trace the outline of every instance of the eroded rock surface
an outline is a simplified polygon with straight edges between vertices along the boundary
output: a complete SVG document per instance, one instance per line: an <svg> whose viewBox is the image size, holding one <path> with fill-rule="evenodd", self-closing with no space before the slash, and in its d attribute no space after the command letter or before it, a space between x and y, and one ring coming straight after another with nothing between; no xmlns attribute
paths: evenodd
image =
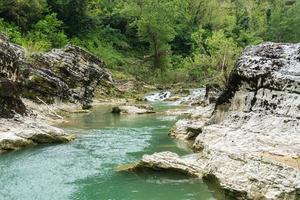
<svg viewBox="0 0 300 200"><path fill-rule="evenodd" d="M170 152L162 152L160 153L156 153L150 156L148 155L144 155L141 162L136 166L132 169L137 170L139 170L139 168L151 168L159 170L174 170L185 173L191 176L195 176L200 177L203 175L201 172L199 165L197 161L198 155L196 154L192 154L185 157L181 157L174 153Z"/></svg>
<svg viewBox="0 0 300 200"><path fill-rule="evenodd" d="M16 45L9 43L8 38L4 35L0 33L0 117L12 118L16 113L24 114L26 113L26 109L19 97L22 91L22 82L20 74L24 63L23 61L25 54L24 49Z"/></svg>
<svg viewBox="0 0 300 200"><path fill-rule="evenodd" d="M32 66L30 70L29 78L25 85L26 87L25 97L34 99L38 97L49 103L53 103L56 98L74 103L78 102L82 104L83 108L90 108L94 94L95 88L99 85L101 81L112 82L111 74L105 69L105 65L103 61L79 47L73 46L68 46L63 49L55 49L47 53L37 53L32 55Z"/></svg>
<svg viewBox="0 0 300 200"><path fill-rule="evenodd" d="M30 117L15 116L15 119L3 119L5 118L0 119L0 152L11 150L15 150L31 145L50 143L65 143L70 141L74 139L74 136L67 133L61 129L48 125L47 122L43 121Z"/></svg>
<svg viewBox="0 0 300 200"><path fill-rule="evenodd" d="M37 53L32 55L30 59L26 59L25 53L25 49L10 42L6 36L0 33L0 152L10 150L18 149L28 145L46 143L64 143L72 140L73 136L58 128L48 125L49 117L44 113L51 113L51 120L53 116L61 118L52 108L49 104L54 103L56 99L65 102L78 103L82 105L83 109L88 109L91 105L95 88L103 82L109 85L112 81L110 73L104 69L105 65L100 59L80 48L75 46L68 46L63 49L57 49L47 53ZM25 105L22 99L24 97L42 105L46 110L35 109L37 105L30 107L28 103Z"/></svg>
<svg viewBox="0 0 300 200"><path fill-rule="evenodd" d="M202 131L203 127L210 123L212 115L214 110L215 104L211 104L211 105L203 107L198 107L187 110L187 112L190 116L190 118L186 119L182 119L176 122L174 126L170 131L169 135L175 138L187 140L194 140Z"/></svg>
<svg viewBox="0 0 300 200"><path fill-rule="evenodd" d="M158 169L174 169L201 177L215 177L230 199L261 199L300 200L300 44L283 44L265 43L260 45L247 48L236 64L227 88L217 100L211 117L200 115L177 123L174 130L173 135L182 135L184 139L188 139L190 126L199 133L194 141L194 147L199 153L188 156L189 159L170 153L161 153L144 157L139 166ZM197 107L203 110L208 108Z"/></svg>

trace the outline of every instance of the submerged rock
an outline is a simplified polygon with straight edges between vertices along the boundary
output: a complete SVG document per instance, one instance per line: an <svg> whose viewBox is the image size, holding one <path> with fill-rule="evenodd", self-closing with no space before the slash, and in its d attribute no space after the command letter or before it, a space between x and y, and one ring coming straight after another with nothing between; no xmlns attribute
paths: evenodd
<svg viewBox="0 0 300 200"><path fill-rule="evenodd" d="M188 156L189 159L168 153L161 153L143 157L139 166L158 169L173 169L196 175L200 177L214 177L230 199L263 199L296 200L300 199L300 105L300 44L283 44L265 43L260 45L247 48L236 64L227 88L216 101L211 117L204 112L189 119L178 122L172 133L176 136L185 136L180 138L189 139L190 126L198 133L194 141L194 147L199 153ZM208 108L198 107L198 110L209 110Z"/></svg>

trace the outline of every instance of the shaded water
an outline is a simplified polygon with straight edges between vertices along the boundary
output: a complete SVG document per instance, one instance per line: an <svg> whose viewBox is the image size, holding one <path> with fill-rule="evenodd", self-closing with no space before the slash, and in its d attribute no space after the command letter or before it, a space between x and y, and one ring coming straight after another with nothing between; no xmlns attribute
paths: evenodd
<svg viewBox="0 0 300 200"><path fill-rule="evenodd" d="M69 123L61 125L66 130L77 134L78 138L73 143L58 145L46 145L8 153L0 156L0 200L170 200L213 200L213 194L201 180L189 179L180 175L165 173L153 173L141 174L121 173L114 170L121 165L138 161L143 154L161 151L173 151L183 155L187 150L177 148L176 142L167 136L167 132L174 123L175 118L155 115L137 116L116 116L109 113L110 108L101 106L94 109L92 113L86 114L75 114L69 117Z"/></svg>

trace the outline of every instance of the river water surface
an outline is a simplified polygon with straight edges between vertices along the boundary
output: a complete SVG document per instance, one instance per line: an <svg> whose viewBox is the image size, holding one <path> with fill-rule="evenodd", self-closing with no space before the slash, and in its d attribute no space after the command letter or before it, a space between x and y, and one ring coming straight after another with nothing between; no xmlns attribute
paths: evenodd
<svg viewBox="0 0 300 200"><path fill-rule="evenodd" d="M55 145L46 145L8 153L0 156L0 200L210 200L214 199L213 194L201 180L187 178L183 176L167 173L149 173L145 174L121 173L116 169L124 164L137 162L143 154L149 154L160 151L171 151L181 154L187 153L185 149L178 148L176 141L169 138L167 132L176 120L172 117L156 115L118 116L110 114L110 106L97 106L90 114L75 114L68 117L69 122L60 126L69 131L77 134L77 139L69 144ZM156 106L156 109L165 109L161 106Z"/></svg>

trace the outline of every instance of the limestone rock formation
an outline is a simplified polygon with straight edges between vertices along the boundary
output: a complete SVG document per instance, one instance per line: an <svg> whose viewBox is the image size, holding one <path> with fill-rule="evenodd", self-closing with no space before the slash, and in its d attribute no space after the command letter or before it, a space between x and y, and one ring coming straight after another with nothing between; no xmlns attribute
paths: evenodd
<svg viewBox="0 0 300 200"><path fill-rule="evenodd" d="M105 68L104 62L95 56L80 48L75 46L68 46L63 49L55 49L50 52L44 53L34 53L30 59L25 59L25 49L15 44L9 42L8 38L4 35L0 33L0 103L3 105L0 109L0 117L13 117L15 113L21 114L25 114L26 109L19 96L31 99L39 103L45 102L51 104L57 99L64 101L75 103L80 103L84 109L90 108L95 88L104 81L106 85L113 82L111 75Z"/></svg>
<svg viewBox="0 0 300 200"><path fill-rule="evenodd" d="M62 130L49 125L42 112L30 108L22 102L21 97L33 100L50 108L47 104L51 104L57 99L73 103L80 103L84 109L90 108L95 88L104 80L106 85L112 81L110 73L104 68L105 64L95 56L80 48L75 46L68 46L63 49L57 49L47 53L34 53L29 60L25 58L25 49L10 42L6 36L0 33L0 152L8 150L18 149L22 147L34 144L47 143L61 143L71 141L73 137Z"/></svg>
<svg viewBox="0 0 300 200"><path fill-rule="evenodd" d="M26 146L39 144L50 143L65 143L70 141L74 139L74 136L69 134L58 128L49 125L45 122L31 117L25 117L17 116L13 119L8 119L0 118L0 152L11 150L16 150Z"/></svg>
<svg viewBox="0 0 300 200"><path fill-rule="evenodd" d="M150 105L143 105L139 104L141 105L123 105L115 107L112 108L112 113L117 114L147 114L156 113Z"/></svg>
<svg viewBox="0 0 300 200"><path fill-rule="evenodd" d="M192 118L187 119L182 119L178 120L172 129L171 128L169 135L175 138L187 140L195 140L196 137L202 132L202 128L208 124L211 120L212 115L214 110L215 104L210 104L210 105L203 107L198 107L187 110L191 117Z"/></svg>
<svg viewBox="0 0 300 200"><path fill-rule="evenodd" d="M158 169L174 169L201 177L214 177L230 199L245 199L296 200L300 199L300 44L283 44L265 43L260 45L247 48L236 64L227 88L216 101L212 116L207 119L207 115L199 115L182 123L178 123L172 135L185 135L189 135L190 127L197 131L197 136L194 141L194 148L200 152L191 156L180 157L175 154L167 153L161 153L144 157L139 166ZM190 137L185 136L184 140ZM199 107L198 109L208 109Z"/></svg>
<svg viewBox="0 0 300 200"><path fill-rule="evenodd" d="M140 163L133 167L131 167L126 170L133 171L138 171L141 169L147 168L151 168L157 170L173 170L184 173L191 176L200 177L202 176L201 169L196 159L197 159L198 155L196 154L192 154L185 157L181 157L174 153L170 152L162 152L160 153L156 153L152 155L144 155Z"/></svg>
<svg viewBox="0 0 300 200"><path fill-rule="evenodd" d="M25 84L26 88L25 97L34 98L38 97L49 103L53 103L56 98L74 103L77 102L81 103L84 109L90 108L95 89L100 83L102 81L113 82L110 73L105 69L105 65L103 61L79 47L73 46L68 46L63 49L55 49L47 53L36 53L32 55L32 66L30 70L29 78Z"/></svg>
<svg viewBox="0 0 300 200"><path fill-rule="evenodd" d="M0 117L4 117L9 118L14 117L15 113L26 114L26 109L19 97L22 91L21 77L20 72L23 65L23 59L25 54L24 49L16 45L9 43L8 38L4 35L0 33L0 106Z"/></svg>

